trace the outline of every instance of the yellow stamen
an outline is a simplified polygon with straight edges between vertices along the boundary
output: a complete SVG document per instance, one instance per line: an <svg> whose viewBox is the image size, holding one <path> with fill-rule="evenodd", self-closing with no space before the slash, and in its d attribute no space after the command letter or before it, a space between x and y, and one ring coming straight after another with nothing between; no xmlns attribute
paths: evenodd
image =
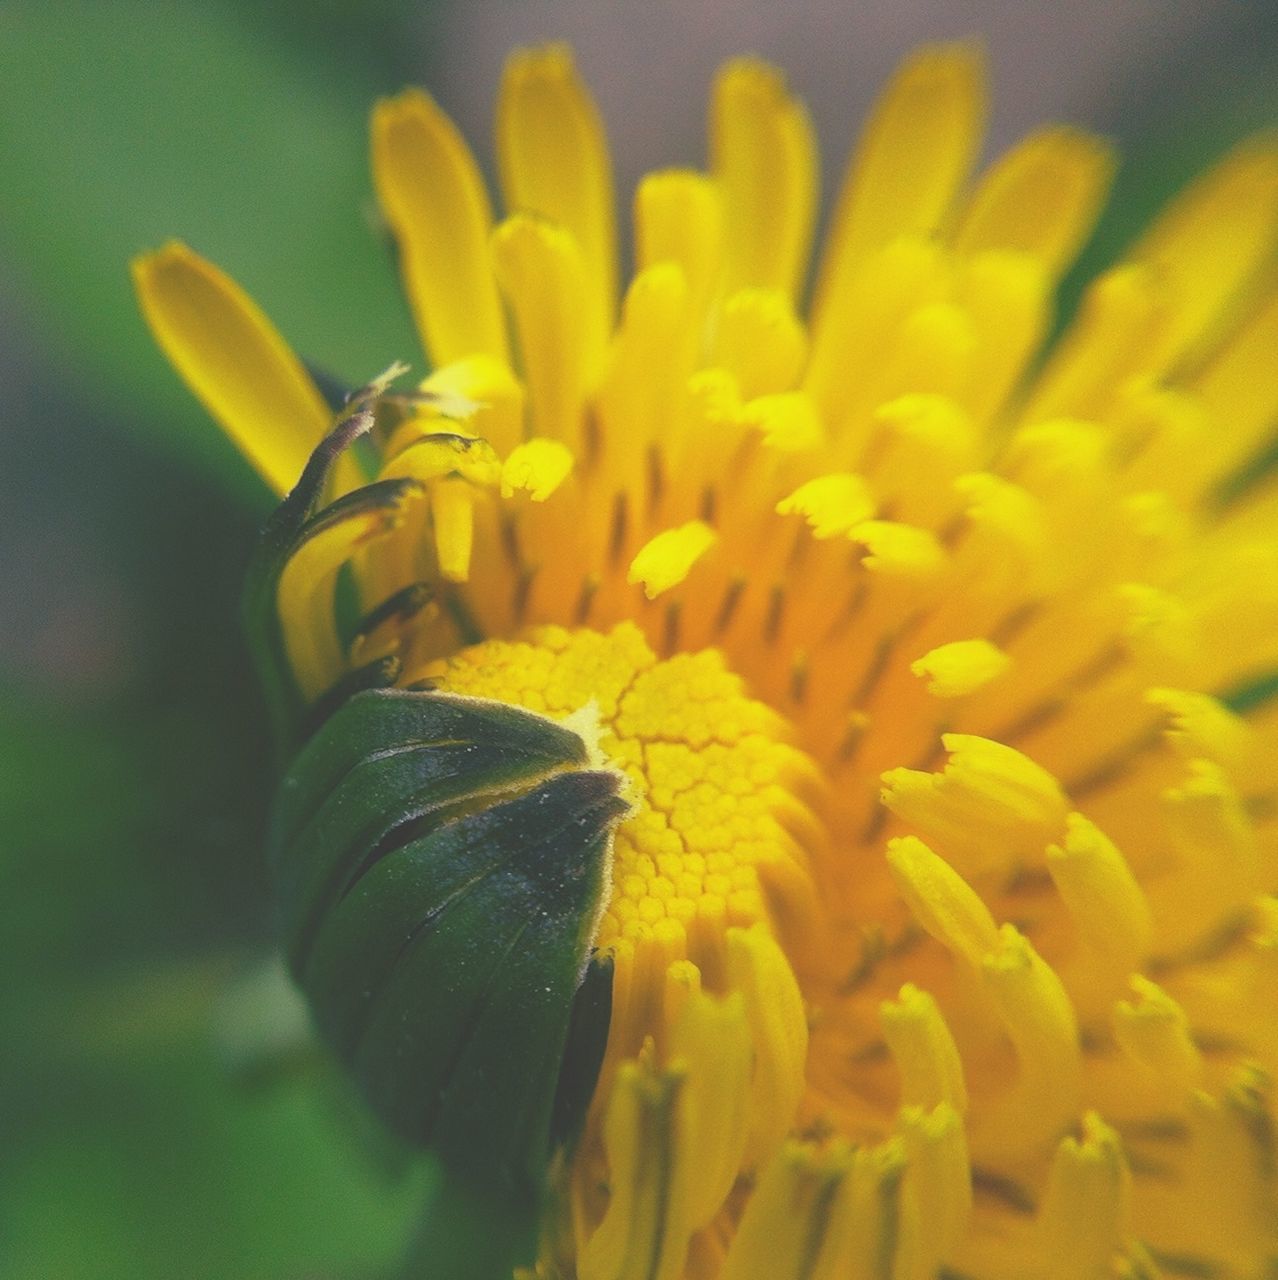
<svg viewBox="0 0 1278 1280"><path fill-rule="evenodd" d="M510 498L517 490L527 491L534 502L543 502L550 497L569 474L573 465L572 453L561 442L549 440L537 439L525 442L514 449L503 464L501 478L501 493L504 498Z"/></svg>
<svg viewBox="0 0 1278 1280"><path fill-rule="evenodd" d="M653 538L637 553L630 565L627 581L642 584L648 599L654 599L683 581L696 563L715 543L716 535L711 527L700 521L692 521L677 528L664 531Z"/></svg>

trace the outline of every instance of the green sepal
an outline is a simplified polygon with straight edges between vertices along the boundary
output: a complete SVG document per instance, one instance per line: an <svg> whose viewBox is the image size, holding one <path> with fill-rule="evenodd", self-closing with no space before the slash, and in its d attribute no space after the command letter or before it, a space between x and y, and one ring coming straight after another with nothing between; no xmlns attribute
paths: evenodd
<svg viewBox="0 0 1278 1280"><path fill-rule="evenodd" d="M584 746L578 736L550 722L522 714L502 705L440 694L426 695L396 690L372 690L357 694L336 711L331 731L313 739L289 777L302 781L302 788L291 788L271 853L281 924L292 966L300 976L318 918L349 888L370 857L396 843L405 843L425 822L440 823L446 818L445 808L542 779L551 770L584 765ZM370 709L396 724L403 737L366 755L334 781L323 744L347 732L355 739L367 724ZM292 830L297 818L316 798L302 792L319 779L319 803L300 828Z"/></svg>
<svg viewBox="0 0 1278 1280"><path fill-rule="evenodd" d="M348 772L369 758L408 749L450 743L481 743L495 745L513 758L528 760L529 777L561 767L586 767L586 746L575 732L546 718L499 703L442 693L425 694L403 689L380 689L361 692L344 703L298 753L277 790L268 836L268 856L274 866L287 844L320 809ZM475 790L485 789L480 778Z"/></svg>
<svg viewBox="0 0 1278 1280"><path fill-rule="evenodd" d="M595 953L591 958L574 1001L552 1113L551 1146L571 1150L576 1144L603 1062L611 1016L612 1001L613 959L609 953Z"/></svg>
<svg viewBox="0 0 1278 1280"><path fill-rule="evenodd" d="M292 964L322 1035L351 1069L374 1110L397 1134L436 1151L448 1171L505 1198L539 1200L553 1145L570 1140L579 1127L599 1069L608 1028L611 975L606 965L589 966L593 938L608 889L612 830L627 807L619 795L620 775L589 767L586 746L575 733L543 717L498 703L424 691L380 690L358 693L342 705L305 745L282 785L272 822L271 858Z"/></svg>

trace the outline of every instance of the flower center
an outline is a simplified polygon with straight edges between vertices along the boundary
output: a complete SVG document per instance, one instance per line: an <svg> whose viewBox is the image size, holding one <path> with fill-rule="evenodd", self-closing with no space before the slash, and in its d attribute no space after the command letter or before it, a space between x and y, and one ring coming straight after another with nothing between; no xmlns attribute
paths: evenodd
<svg viewBox="0 0 1278 1280"><path fill-rule="evenodd" d="M612 953L617 966L615 1031L631 1041L652 1030L650 1006L671 962L691 960L710 989L724 986L728 930L762 924L784 942L807 926L812 897L807 850L819 828L803 796L816 774L807 758L789 742L789 724L768 706L750 698L717 649L659 659L634 624L622 623L607 633L548 626L530 629L514 640L486 640L434 663L422 673L446 691L507 702L562 720L576 715L584 737L597 732L597 750L627 775L633 812L616 834L612 893L595 945ZM625 1032L627 1009L633 1016L632 1035Z"/></svg>

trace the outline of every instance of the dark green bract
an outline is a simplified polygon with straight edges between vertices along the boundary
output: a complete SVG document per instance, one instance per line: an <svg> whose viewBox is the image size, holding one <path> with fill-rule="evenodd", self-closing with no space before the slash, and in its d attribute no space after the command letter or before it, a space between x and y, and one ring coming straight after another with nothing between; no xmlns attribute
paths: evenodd
<svg viewBox="0 0 1278 1280"><path fill-rule="evenodd" d="M589 1099L607 1035L608 975L600 966L586 983L591 943L606 892L612 827L624 810L617 774L588 767L584 743L575 733L539 716L497 703L431 692L368 690L351 697L304 747L280 787L269 850L293 973L309 999L320 1033L352 1070L374 1110L399 1135L435 1150L451 1170L537 1194L553 1143L569 1139Z"/></svg>

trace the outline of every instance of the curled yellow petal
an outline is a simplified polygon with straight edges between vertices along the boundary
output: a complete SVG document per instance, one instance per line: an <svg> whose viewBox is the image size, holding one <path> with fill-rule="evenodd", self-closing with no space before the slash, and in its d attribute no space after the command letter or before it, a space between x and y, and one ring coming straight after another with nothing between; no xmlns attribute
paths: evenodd
<svg viewBox="0 0 1278 1280"><path fill-rule="evenodd" d="M901 837L888 842L887 859L902 896L915 917L927 932L974 968L998 945L998 929L992 915L973 889L951 866L915 837ZM912 1015L920 1019L930 1019L930 1011L911 997ZM929 1020L923 1028L930 1040L939 1035L939 1030ZM948 1067L942 1074L947 1080L951 1074Z"/></svg>
<svg viewBox="0 0 1278 1280"><path fill-rule="evenodd" d="M1094 1013L1105 1005L1145 960L1155 931L1144 893L1121 853L1096 825L1075 812L1067 816L1064 840L1047 849L1047 868L1077 931L1079 950L1068 972L1077 1002L1085 1001L1087 1012Z"/></svg>
<svg viewBox="0 0 1278 1280"><path fill-rule="evenodd" d="M802 997L793 971L782 950L764 927L756 925L749 929L733 929L728 932L728 975L731 988L742 995L754 1046L755 1061L751 1085L750 1138L744 1160L747 1167L756 1167L771 1157L790 1128L804 1089L808 1031Z"/></svg>
<svg viewBox="0 0 1278 1280"><path fill-rule="evenodd" d="M338 635L335 610L334 590L340 568L360 549L394 529L402 518L404 500L413 500L415 495L409 490L391 505L361 508L328 523L303 542L286 563L279 579L277 594L280 622L289 663L304 699L311 700L329 689L345 671L345 658Z"/></svg>
<svg viewBox="0 0 1278 1280"><path fill-rule="evenodd" d="M948 1103L941 1103L929 1112L916 1107L903 1108L896 1123L906 1158L901 1183L897 1246L892 1273L893 1280L932 1280L962 1238L972 1211L972 1190L968 1151L961 1115Z"/></svg>
<svg viewBox="0 0 1278 1280"><path fill-rule="evenodd" d="M515 447L523 439L525 398L524 389L506 362L491 356L476 355L439 368L423 381L422 390L443 399L439 410L445 417L454 411L462 420L468 433L481 437L500 453ZM435 423L425 429L441 430L441 424Z"/></svg>
<svg viewBox="0 0 1278 1280"><path fill-rule="evenodd" d="M436 555L440 573L445 581L464 582L468 579L474 534L474 491L467 482L459 478L446 478L431 488L430 506L434 529Z"/></svg>
<svg viewBox="0 0 1278 1280"><path fill-rule="evenodd" d="M1119 1136L1092 1112L1084 1118L1082 1138L1066 1137L1058 1146L1051 1170L1047 1194L1035 1220L1036 1248L1045 1265L1041 1274L1048 1280L1072 1280L1083 1277L1102 1277L1113 1273L1109 1270L1128 1228L1130 1177Z"/></svg>
<svg viewBox="0 0 1278 1280"><path fill-rule="evenodd" d="M155 338L181 376L277 495L291 490L313 450L329 429L331 414L308 373L263 312L234 280L180 242L173 241L159 250L136 258L131 266L141 308Z"/></svg>
<svg viewBox="0 0 1278 1280"><path fill-rule="evenodd" d="M998 946L982 959L980 974L983 989L997 1013L1016 1056L1016 1076L973 1125L972 1140L980 1158L1004 1159L1032 1151L1066 1127L1077 1111L1081 1094L1081 1066L1076 1015L1058 975L1019 931L1006 923L1000 928Z"/></svg>
<svg viewBox="0 0 1278 1280"><path fill-rule="evenodd" d="M1114 1035L1121 1049L1136 1062L1148 1069L1157 1090L1155 1101L1178 1111L1185 1103L1191 1091L1199 1086L1204 1076L1203 1054L1194 1043L1186 1012L1166 991L1147 978L1136 974L1131 980L1131 998L1117 1002L1113 1011Z"/></svg>

